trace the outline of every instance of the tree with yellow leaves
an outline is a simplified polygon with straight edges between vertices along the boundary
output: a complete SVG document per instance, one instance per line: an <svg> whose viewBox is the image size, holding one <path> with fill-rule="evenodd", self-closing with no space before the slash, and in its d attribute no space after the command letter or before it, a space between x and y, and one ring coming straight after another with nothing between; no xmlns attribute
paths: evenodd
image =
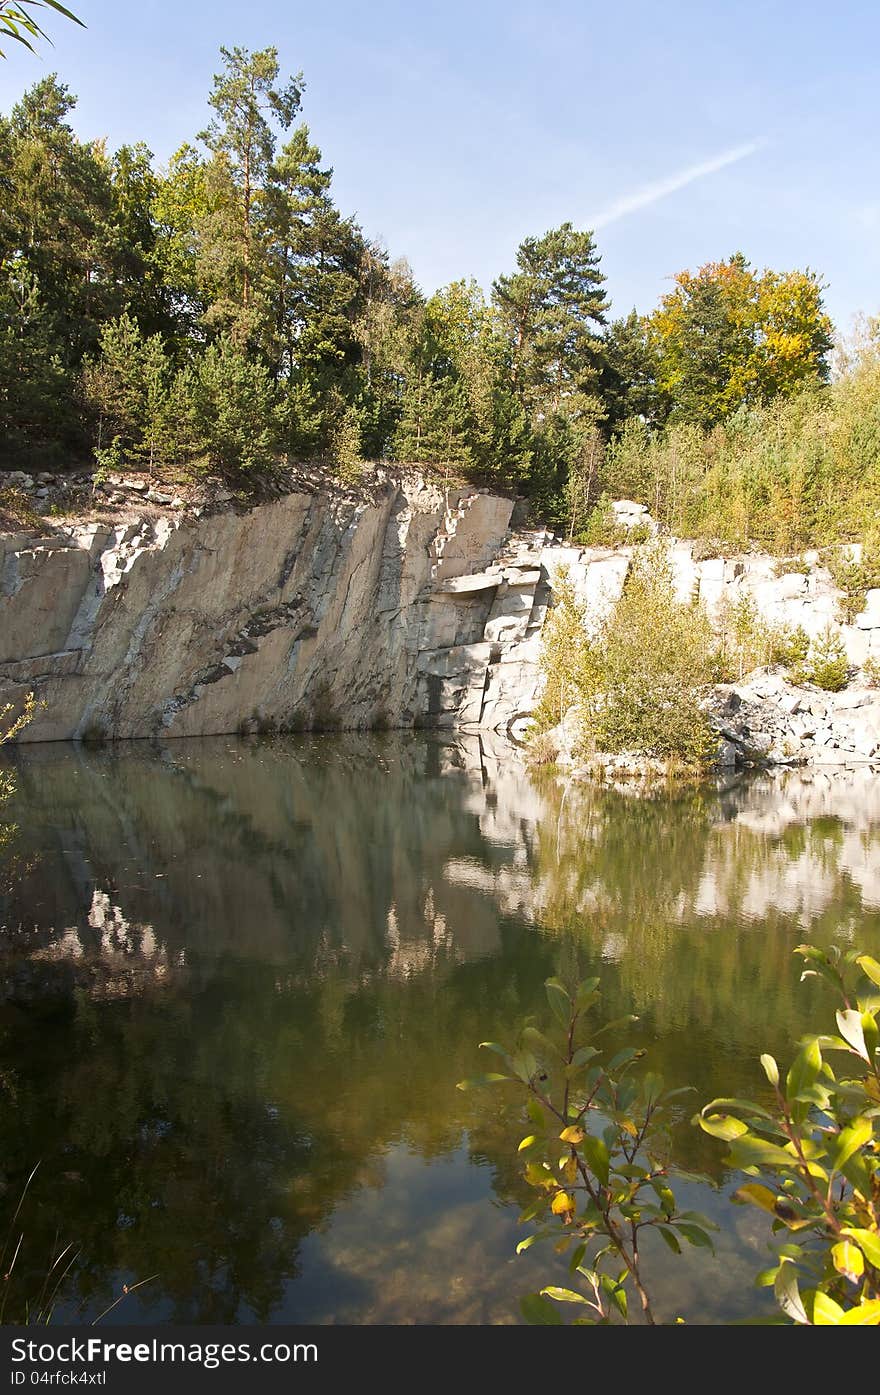
<svg viewBox="0 0 880 1395"><path fill-rule="evenodd" d="M657 386L671 420L693 422L709 429L743 405L763 404L780 395L790 395L811 382L825 382L829 374L827 358L833 345L832 324L822 305L823 283L813 271L756 272L740 252L725 261L706 264L696 272L682 271L675 279L675 290L666 295L647 322L648 335L657 363Z"/></svg>

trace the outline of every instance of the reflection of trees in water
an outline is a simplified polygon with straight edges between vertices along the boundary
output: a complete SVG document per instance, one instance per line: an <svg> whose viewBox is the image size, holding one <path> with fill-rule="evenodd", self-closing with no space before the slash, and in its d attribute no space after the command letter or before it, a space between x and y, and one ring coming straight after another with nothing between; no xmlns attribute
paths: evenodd
<svg viewBox="0 0 880 1395"><path fill-rule="evenodd" d="M876 947L880 926L856 877L853 838L875 847L877 824L817 813L768 822L779 791L695 792L649 801L529 781L512 765L475 765L466 747L410 738L182 743L158 755L145 746L92 753L33 747L19 761L21 839L42 860L6 900L2 921L13 930L0 1009L5 1076L14 1093L0 1119L8 1198L39 1156L44 1159L32 1204L27 1261L39 1276L59 1218L84 1255L76 1285L89 1313L100 1309L113 1282L160 1273L140 1299L154 1316L220 1321L270 1315L297 1269L302 1241L360 1188L381 1184L385 1151L401 1141L428 1160L468 1143L473 1159L489 1164L499 1198L522 1198L516 1159L519 1105L503 1093L463 1096L453 1085L474 1070L478 1040L509 1037L525 1013L544 1014L543 978L561 967L602 973L604 1014L640 1013L635 1036L670 1083L694 1083L699 1097L755 1091L754 1057L764 1048L784 1057L809 1017L809 990L798 986L790 950L805 933L803 900L789 897L801 869L821 878L821 897L810 907L809 934L824 942L853 922L866 949ZM716 1168L718 1153L687 1126L676 1142L684 1165Z"/></svg>
<svg viewBox="0 0 880 1395"><path fill-rule="evenodd" d="M18 1279L21 1293L38 1285L59 1217L84 1254L75 1287L92 1315L105 1300L114 1275L161 1277L140 1295L146 1307L162 1298L161 1314L178 1320L231 1321L245 1313L266 1319L280 1299L285 1281L296 1273L299 1243L358 1188L381 1182L383 1152L401 1139L426 1160L455 1149L469 1129L488 1132L481 1105L455 1091L455 1081L471 1069L475 1045L486 1029L500 1031L538 1004L532 994L553 966L547 950L535 936L521 935L504 956L396 982L377 976L359 983L337 970L312 985L282 986L273 965L218 961L204 977L172 983L164 993L96 1001L83 994L29 1002L26 1015L6 1007L5 1046L15 1036L15 1099L0 1120L4 1162L11 1195L35 1155L44 1159L28 1218L28 1244ZM510 1174L516 1126L500 1100L506 1129L488 1128L497 1143L500 1173Z"/></svg>

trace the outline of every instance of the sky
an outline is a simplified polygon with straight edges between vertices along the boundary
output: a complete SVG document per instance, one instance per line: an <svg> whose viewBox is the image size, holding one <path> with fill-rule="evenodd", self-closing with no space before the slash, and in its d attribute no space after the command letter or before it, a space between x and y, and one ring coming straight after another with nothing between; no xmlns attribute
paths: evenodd
<svg viewBox="0 0 880 1395"><path fill-rule="evenodd" d="M533 5L512 0L370 0L304 4L297 0L66 0L88 27L82 30L53 15L44 22L55 43L35 57L20 49L0 62L0 109L7 111L28 85L54 70L79 99L72 123L83 138L106 137L111 145L144 139L160 163L205 125L219 46L277 47L283 75L304 72L303 116L334 173L335 202L395 256L405 256L425 292L467 275L488 289L495 275L512 269L519 241L566 221L595 230L614 315L653 308L677 271L742 251L757 268L813 268L827 282L826 306L844 332L856 312L880 312L880 127L878 101L880 9L875 0L762 0L702 0L547 0Z"/></svg>

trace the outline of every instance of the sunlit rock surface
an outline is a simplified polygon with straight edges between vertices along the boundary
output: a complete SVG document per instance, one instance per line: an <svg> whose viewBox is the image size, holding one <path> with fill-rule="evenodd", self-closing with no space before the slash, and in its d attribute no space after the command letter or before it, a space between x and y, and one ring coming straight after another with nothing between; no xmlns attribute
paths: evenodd
<svg viewBox="0 0 880 1395"><path fill-rule="evenodd" d="M0 702L18 703L33 691L43 704L21 741L188 736L232 732L434 726L510 733L533 710L540 690L539 641L558 572L563 567L594 624L621 596L633 550L564 546L548 532L512 528L513 500L470 488L443 489L412 471L395 476L377 469L354 494L300 474L291 491L247 508L216 492L211 507L190 509L153 491L126 493L125 516L117 522L65 523L34 532L0 534ZM817 559L808 572L790 572L766 555L696 560L693 544L668 540L677 594L702 599L711 613L748 595L766 620L820 634L828 624L838 629L854 669L880 657L880 591L871 591L852 625L837 624L841 594ZM792 700L791 695L750 690L742 698L766 705L758 735L775 759L798 755L819 763L869 759L880 750L880 694ZM619 501L625 518L642 519L641 506ZM781 715L777 698L795 703Z"/></svg>

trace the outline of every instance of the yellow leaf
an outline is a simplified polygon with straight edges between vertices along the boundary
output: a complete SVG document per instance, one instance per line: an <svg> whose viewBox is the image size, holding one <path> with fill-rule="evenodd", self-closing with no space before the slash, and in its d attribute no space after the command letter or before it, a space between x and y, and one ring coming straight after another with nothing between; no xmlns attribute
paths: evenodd
<svg viewBox="0 0 880 1395"><path fill-rule="evenodd" d="M575 1210L575 1203L574 1198L564 1191L560 1191L554 1197L551 1204L551 1209L554 1214L564 1216L569 1214Z"/></svg>
<svg viewBox="0 0 880 1395"><path fill-rule="evenodd" d="M563 1130L559 1136L561 1141L575 1145L581 1144L585 1136L584 1130L577 1126L568 1126Z"/></svg>
<svg viewBox="0 0 880 1395"><path fill-rule="evenodd" d="M764 1186L756 1183L749 1183L740 1187L734 1194L735 1199L756 1205L770 1213L776 1215L776 1196L771 1190Z"/></svg>
<svg viewBox="0 0 880 1395"><path fill-rule="evenodd" d="M868 1300L863 1302L857 1307L846 1311L840 1320L840 1325L880 1325L880 1300Z"/></svg>
<svg viewBox="0 0 880 1395"><path fill-rule="evenodd" d="M853 1282L857 1282L864 1272L864 1258L860 1249L848 1239L834 1245L832 1249L832 1258L835 1269L841 1274Z"/></svg>
<svg viewBox="0 0 880 1395"><path fill-rule="evenodd" d="M832 1298L818 1290L815 1295L813 1307L813 1325L838 1325L844 1316L844 1311Z"/></svg>

